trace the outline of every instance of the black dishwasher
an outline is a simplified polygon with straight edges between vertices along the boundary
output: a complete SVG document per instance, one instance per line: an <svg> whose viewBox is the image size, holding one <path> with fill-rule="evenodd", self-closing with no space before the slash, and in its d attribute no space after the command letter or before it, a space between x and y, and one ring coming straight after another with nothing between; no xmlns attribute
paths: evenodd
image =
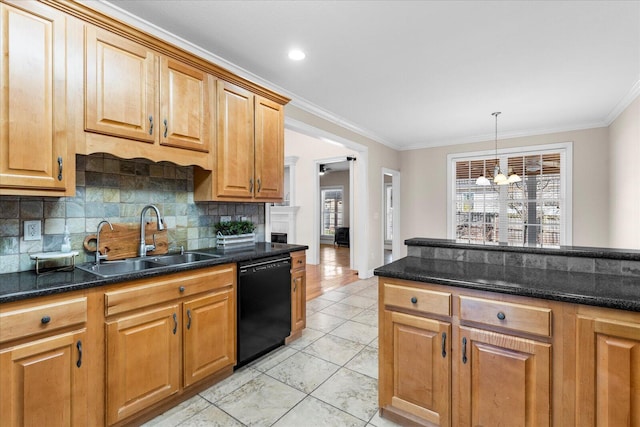
<svg viewBox="0 0 640 427"><path fill-rule="evenodd" d="M291 274L291 258L287 256L274 257L238 263L237 345L237 368L244 365L283 344L286 337L290 335L291 329L291 294L290 290Z"/></svg>

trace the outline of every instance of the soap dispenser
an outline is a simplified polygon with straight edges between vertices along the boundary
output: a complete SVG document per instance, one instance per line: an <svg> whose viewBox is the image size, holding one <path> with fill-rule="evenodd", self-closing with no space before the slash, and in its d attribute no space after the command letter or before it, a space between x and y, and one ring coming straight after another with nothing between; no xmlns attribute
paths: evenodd
<svg viewBox="0 0 640 427"><path fill-rule="evenodd" d="M63 238L63 242L61 246L61 252L71 252L70 235L68 225L65 224L64 234Z"/></svg>

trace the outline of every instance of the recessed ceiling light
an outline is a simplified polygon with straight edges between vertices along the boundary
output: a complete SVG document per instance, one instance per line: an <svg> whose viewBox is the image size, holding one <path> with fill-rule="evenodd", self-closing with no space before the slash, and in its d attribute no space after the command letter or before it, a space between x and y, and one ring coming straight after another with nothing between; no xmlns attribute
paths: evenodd
<svg viewBox="0 0 640 427"><path fill-rule="evenodd" d="M299 49L293 49L289 51L288 56L291 60L298 61L303 60L306 56L304 52Z"/></svg>

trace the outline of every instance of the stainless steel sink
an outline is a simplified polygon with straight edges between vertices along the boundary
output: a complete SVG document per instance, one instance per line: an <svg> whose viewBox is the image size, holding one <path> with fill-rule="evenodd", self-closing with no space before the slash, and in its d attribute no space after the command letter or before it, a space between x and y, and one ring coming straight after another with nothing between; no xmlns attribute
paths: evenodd
<svg viewBox="0 0 640 427"><path fill-rule="evenodd" d="M201 253L188 252L183 254L166 255L154 257L151 258L152 261L166 265L171 265L192 263L194 262L210 260L219 257L219 256L203 254Z"/></svg>
<svg viewBox="0 0 640 427"><path fill-rule="evenodd" d="M109 277L126 274L167 266L167 264L163 264L156 262L151 259L131 259L127 260L106 262L98 265L94 263L88 263L75 266L80 269L102 277Z"/></svg>

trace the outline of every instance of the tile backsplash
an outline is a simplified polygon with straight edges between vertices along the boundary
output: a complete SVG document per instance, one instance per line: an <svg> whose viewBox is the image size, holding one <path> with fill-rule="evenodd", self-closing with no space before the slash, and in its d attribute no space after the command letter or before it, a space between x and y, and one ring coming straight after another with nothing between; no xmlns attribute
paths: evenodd
<svg viewBox="0 0 640 427"><path fill-rule="evenodd" d="M256 239L264 242L265 204L246 203L193 202L193 167L183 167L167 162L156 163L143 159L125 160L106 154L93 154L88 156L76 155L76 197L34 197L0 196L0 273L34 270L34 262L30 258L29 253L60 251L66 222L70 230L72 249L81 252L75 262L81 263L92 259L92 254L84 250L83 241L88 234L95 234L97 225L103 219L119 223L139 223L141 209L149 203L158 207L168 228L169 250L177 249L181 246L190 250L215 246L214 224L220 221L220 216L231 216L233 220L245 217L256 224ZM41 223L42 240L24 241L23 222L38 219Z"/></svg>

